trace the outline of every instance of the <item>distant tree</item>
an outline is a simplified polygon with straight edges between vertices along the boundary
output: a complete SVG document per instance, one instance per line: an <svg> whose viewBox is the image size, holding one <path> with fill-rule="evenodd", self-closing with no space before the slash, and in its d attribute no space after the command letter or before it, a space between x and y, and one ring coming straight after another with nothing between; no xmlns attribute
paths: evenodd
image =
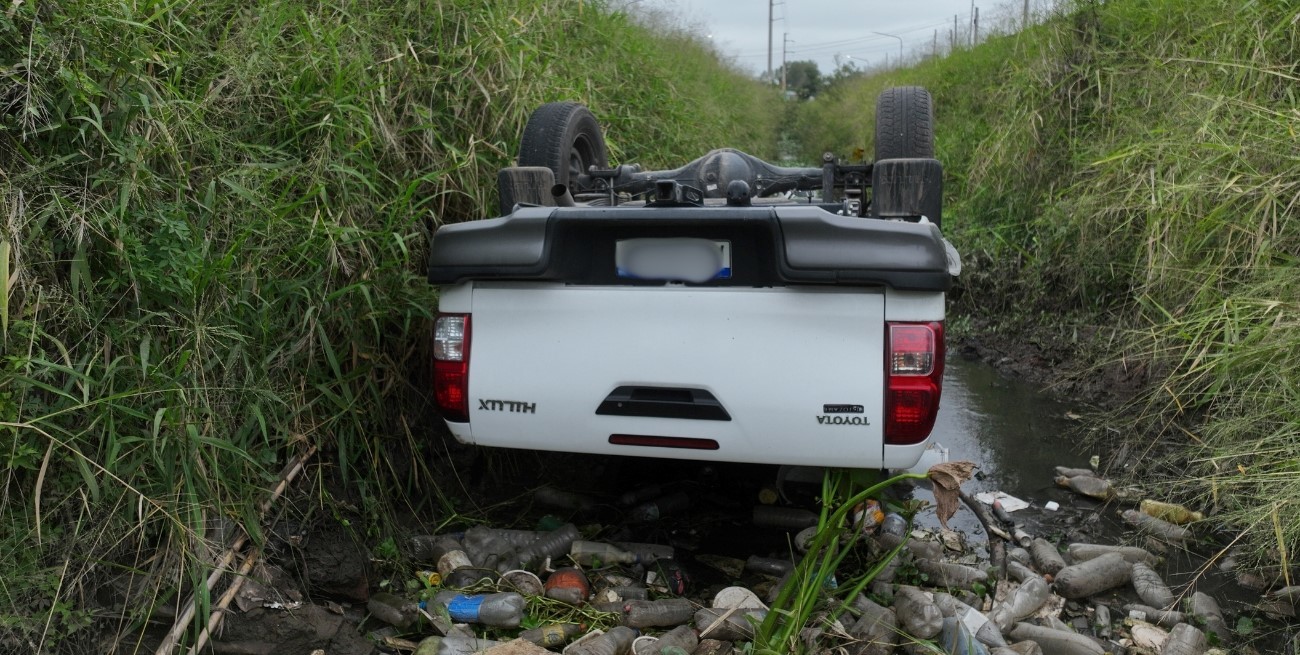
<svg viewBox="0 0 1300 655"><path fill-rule="evenodd" d="M823 85L822 76L815 61L793 61L786 64L785 68L786 90L794 93L800 100L807 100L817 95Z"/></svg>

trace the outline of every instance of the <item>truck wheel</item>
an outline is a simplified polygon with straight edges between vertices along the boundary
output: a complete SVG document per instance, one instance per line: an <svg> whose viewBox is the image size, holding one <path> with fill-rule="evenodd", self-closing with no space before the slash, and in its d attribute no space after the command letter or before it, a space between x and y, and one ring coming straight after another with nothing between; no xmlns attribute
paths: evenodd
<svg viewBox="0 0 1300 655"><path fill-rule="evenodd" d="M533 112L527 123L521 140L519 166L543 166L551 169L555 175L555 183L564 185L574 192L580 191L573 186L579 175L586 174L588 167L608 168L608 157L605 141L595 117L585 106L572 102L546 103Z"/></svg>
<svg viewBox="0 0 1300 655"><path fill-rule="evenodd" d="M875 135L875 160L910 158L934 158L934 139L932 101L929 92L919 86L888 88L879 94L876 106Z"/></svg>

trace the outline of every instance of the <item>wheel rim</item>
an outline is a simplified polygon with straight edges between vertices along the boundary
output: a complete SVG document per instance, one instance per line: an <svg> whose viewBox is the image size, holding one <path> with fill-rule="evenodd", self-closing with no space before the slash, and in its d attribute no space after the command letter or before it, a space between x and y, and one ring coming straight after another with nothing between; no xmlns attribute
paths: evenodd
<svg viewBox="0 0 1300 655"><path fill-rule="evenodd" d="M574 187L580 175L586 174L589 166L595 163L595 152L588 138L579 136L574 142L570 151L568 170L569 179L568 183L570 187Z"/></svg>

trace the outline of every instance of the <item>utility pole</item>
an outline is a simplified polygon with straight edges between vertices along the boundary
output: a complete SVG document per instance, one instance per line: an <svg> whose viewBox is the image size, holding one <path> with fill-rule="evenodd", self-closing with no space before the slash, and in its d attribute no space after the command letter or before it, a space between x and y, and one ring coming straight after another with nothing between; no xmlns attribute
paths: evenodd
<svg viewBox="0 0 1300 655"><path fill-rule="evenodd" d="M768 42L767 63L767 82L769 83L773 80L772 61L772 33L774 2L776 0L769 0Z"/></svg>
<svg viewBox="0 0 1300 655"><path fill-rule="evenodd" d="M1024 0L1023 6L1022 21L1022 29L1027 29L1029 25L1029 0Z"/></svg>
<svg viewBox="0 0 1300 655"><path fill-rule="evenodd" d="M787 44L792 41L788 39L788 31L783 34L782 62L781 73L781 84L783 100L787 90Z"/></svg>
<svg viewBox="0 0 1300 655"><path fill-rule="evenodd" d="M971 0L970 21L970 25L972 28L970 40L970 44L972 47L975 45L974 34L974 26L976 18L977 12L976 14L975 0Z"/></svg>
<svg viewBox="0 0 1300 655"><path fill-rule="evenodd" d="M935 29L933 33L932 42L932 57L937 57L937 29Z"/></svg>
<svg viewBox="0 0 1300 655"><path fill-rule="evenodd" d="M958 14L954 14L954 22L951 35L952 39L951 48L952 52L956 52L956 47L958 31Z"/></svg>
<svg viewBox="0 0 1300 655"><path fill-rule="evenodd" d="M977 6L974 10L973 22L973 26L972 45L978 42L979 22L979 9Z"/></svg>

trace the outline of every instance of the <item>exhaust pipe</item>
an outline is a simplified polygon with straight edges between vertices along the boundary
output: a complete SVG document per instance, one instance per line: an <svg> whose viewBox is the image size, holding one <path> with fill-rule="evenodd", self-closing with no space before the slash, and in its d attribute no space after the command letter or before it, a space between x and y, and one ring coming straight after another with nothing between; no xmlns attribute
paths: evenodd
<svg viewBox="0 0 1300 655"><path fill-rule="evenodd" d="M551 187L550 191L557 207L572 207L576 205L574 199L566 185L562 184L556 184Z"/></svg>

